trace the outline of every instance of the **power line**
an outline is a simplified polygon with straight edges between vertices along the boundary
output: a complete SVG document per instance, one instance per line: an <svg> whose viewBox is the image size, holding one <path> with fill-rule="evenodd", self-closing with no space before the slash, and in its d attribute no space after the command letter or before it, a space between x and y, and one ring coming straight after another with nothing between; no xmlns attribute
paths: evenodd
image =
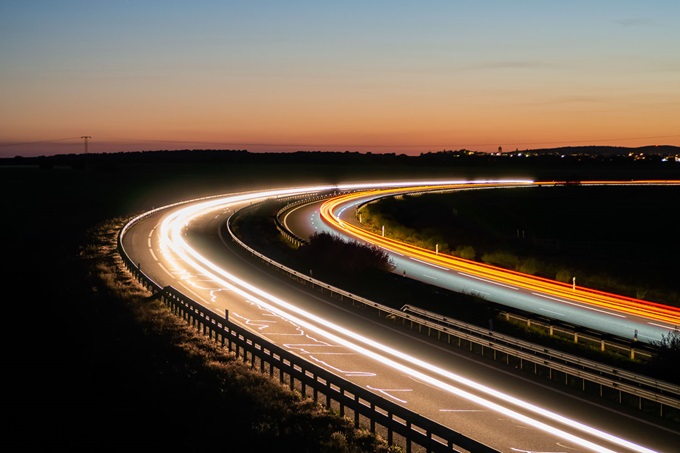
<svg viewBox="0 0 680 453"><path fill-rule="evenodd" d="M18 142L7 144L0 144L0 147L4 147L19 146L34 144L46 143L60 141L75 140L79 138L77 137L70 137L68 138L54 139L38 141L24 142Z"/></svg>

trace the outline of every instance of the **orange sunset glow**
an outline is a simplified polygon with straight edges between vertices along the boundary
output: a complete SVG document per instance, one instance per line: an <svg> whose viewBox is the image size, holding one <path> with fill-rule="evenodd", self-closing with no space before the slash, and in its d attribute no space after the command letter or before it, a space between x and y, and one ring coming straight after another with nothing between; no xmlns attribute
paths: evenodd
<svg viewBox="0 0 680 453"><path fill-rule="evenodd" d="M180 5L166 8L163 2L95 3L57 2L7 2L0 6L0 96L0 157L82 152L82 135L91 135L90 152L172 149L246 149L250 151L344 150L416 154L447 149L490 151L593 144L623 146L679 143L680 94L678 53L680 8L675 2L655 1L643 4L613 2L529 3L464 5L457 2L423 2L395 5L389 2L345 2L341 5L291 3Z"/></svg>

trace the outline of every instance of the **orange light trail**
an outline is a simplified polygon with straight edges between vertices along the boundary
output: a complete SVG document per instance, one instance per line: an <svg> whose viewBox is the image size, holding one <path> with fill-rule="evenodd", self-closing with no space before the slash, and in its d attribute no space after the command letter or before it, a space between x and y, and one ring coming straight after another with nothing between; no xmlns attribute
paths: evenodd
<svg viewBox="0 0 680 453"><path fill-rule="evenodd" d="M171 269L184 270L181 275L192 274L216 283L219 288L224 288L304 329L319 335L388 367L409 378L445 392L443 396L454 395L528 426L572 442L591 451L611 453L622 450L613 450L585 437L580 433L641 453L656 453L650 449L551 411L541 406L517 398L450 371L377 341L301 308L295 304L279 298L248 281L240 278L210 260L192 247L186 236L186 227L202 216L212 216L228 207L234 208L258 200L262 201L272 197L311 193L334 188L330 187L295 188L235 194L229 196L207 197L183 206L184 202L156 209L160 211L174 206L178 208L167 213L158 225L159 243L163 256L171 262ZM405 191L405 185L393 191ZM345 186L350 189L359 187Z"/></svg>
<svg viewBox="0 0 680 453"><path fill-rule="evenodd" d="M321 218L335 228L344 232L353 237L401 254L452 270L467 273L499 283L507 284L554 297L642 317L675 325L680 325L680 308L592 289L551 280L449 255L439 253L382 236L342 220L334 212L341 206L365 197L375 195L384 196L398 193L486 187L501 187L499 183L469 184L436 186L438 185L365 191L342 195L331 199L322 204L320 211ZM680 181L663 181L641 180L639 181L578 181L582 185L628 185L632 184L649 185L680 185ZM533 185L558 185L563 183L551 182L534 182ZM512 184L503 183L502 187Z"/></svg>

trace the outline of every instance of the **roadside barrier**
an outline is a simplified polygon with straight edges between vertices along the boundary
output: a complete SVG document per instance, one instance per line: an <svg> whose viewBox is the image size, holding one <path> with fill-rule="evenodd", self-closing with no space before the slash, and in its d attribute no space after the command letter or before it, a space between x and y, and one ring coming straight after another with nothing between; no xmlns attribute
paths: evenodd
<svg viewBox="0 0 680 453"><path fill-rule="evenodd" d="M454 320L406 304L400 311L337 288L280 264L251 248L230 231L232 238L251 255L293 279L333 298L350 301L352 305L370 309L380 317L401 324L428 336L471 351L494 360L502 360L508 365L519 368L533 370L533 374L544 377L553 382L579 389L584 392L671 420L680 421L680 386L548 348L524 341L473 325ZM543 325L553 334L559 330L576 341L595 343L601 350L626 351L633 358L652 354L642 345L637 345L629 340L603 335L591 331L585 332L573 326L536 320L509 312L503 312L508 319L513 318L535 326ZM283 206L276 218L288 210L291 206ZM296 200L296 205L303 204L305 200Z"/></svg>
<svg viewBox="0 0 680 453"><path fill-rule="evenodd" d="M373 433L386 431L386 440L391 445L400 445L408 452L412 452L412 446L417 445L429 452L441 452L462 451L486 453L499 453L495 449L463 435L448 427L422 416L322 368L280 347L229 321L228 309L222 317L170 286L162 287L144 274L139 265L134 263L123 248L122 239L125 232L133 223L149 214L132 219L118 234L117 249L127 270L142 284L162 301L170 310L204 335L226 348L239 359L284 384L328 408L338 410L340 416L353 418L355 428L366 427Z"/></svg>

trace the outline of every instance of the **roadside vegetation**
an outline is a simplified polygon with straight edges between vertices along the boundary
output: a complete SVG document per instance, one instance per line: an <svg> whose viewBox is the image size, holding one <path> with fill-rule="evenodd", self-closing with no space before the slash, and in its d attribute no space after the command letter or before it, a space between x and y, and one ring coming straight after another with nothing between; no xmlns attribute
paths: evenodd
<svg viewBox="0 0 680 453"><path fill-rule="evenodd" d="M309 244L298 247L285 240L276 228L274 219L277 212L286 202L268 201L239 212L232 222L233 232L246 243L261 253L280 263L301 273L320 280L396 309L400 309L405 304L412 304L417 301L419 307L433 309L446 303L459 319L475 323L487 322L491 309L485 301L474 296L449 292L391 273L392 264L385 253L372 247L360 245L353 241L341 240L336 236L325 233L313 235Z"/></svg>
<svg viewBox="0 0 680 453"><path fill-rule="evenodd" d="M384 228L388 237L440 252L566 283L574 282L578 285L680 307L680 293L677 286L677 258L680 254L680 242L674 239L676 226L670 213L680 196L680 187L583 186L579 187L542 187L461 191L456 192L388 197L363 206L357 214L366 228L379 232Z"/></svg>

